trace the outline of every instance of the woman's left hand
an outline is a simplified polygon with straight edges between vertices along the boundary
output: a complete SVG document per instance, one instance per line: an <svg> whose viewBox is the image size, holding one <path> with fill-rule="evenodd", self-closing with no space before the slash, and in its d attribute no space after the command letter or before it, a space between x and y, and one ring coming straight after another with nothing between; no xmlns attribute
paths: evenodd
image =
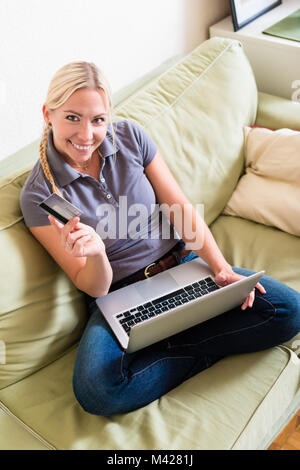
<svg viewBox="0 0 300 470"><path fill-rule="evenodd" d="M232 269L225 268L215 273L215 283L222 287L235 282L239 280L244 278L245 276L235 273ZM255 297L255 289L253 289L245 300L241 307L242 310L244 310L248 307L252 307ZM263 294L267 293L263 286L258 282L255 287Z"/></svg>

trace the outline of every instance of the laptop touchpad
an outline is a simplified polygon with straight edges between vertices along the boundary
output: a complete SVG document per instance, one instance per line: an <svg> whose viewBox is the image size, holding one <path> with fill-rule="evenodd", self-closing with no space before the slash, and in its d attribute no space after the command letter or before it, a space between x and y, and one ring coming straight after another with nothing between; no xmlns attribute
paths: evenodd
<svg viewBox="0 0 300 470"><path fill-rule="evenodd" d="M162 276L158 275L143 281L135 283L134 285L140 295L144 296L145 301L154 297L158 297L164 295L164 293L172 291L177 289L179 285L173 277L166 271Z"/></svg>

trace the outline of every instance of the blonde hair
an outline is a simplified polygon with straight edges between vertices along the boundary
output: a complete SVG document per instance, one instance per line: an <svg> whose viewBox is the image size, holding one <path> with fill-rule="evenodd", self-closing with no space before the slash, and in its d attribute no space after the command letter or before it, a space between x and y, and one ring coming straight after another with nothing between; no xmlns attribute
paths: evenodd
<svg viewBox="0 0 300 470"><path fill-rule="evenodd" d="M65 65L58 70L51 80L48 90L45 103L50 110L54 110L64 104L75 91L82 88L99 89L104 91L106 99L108 115L108 120L111 126L113 143L115 145L115 138L112 123L112 101L110 87L108 82L102 71L92 62L79 61L75 61ZM44 123L44 127L39 149L40 156L40 160L45 176L51 185L52 191L62 196L60 191L54 181L47 158L47 154L48 136L52 125Z"/></svg>

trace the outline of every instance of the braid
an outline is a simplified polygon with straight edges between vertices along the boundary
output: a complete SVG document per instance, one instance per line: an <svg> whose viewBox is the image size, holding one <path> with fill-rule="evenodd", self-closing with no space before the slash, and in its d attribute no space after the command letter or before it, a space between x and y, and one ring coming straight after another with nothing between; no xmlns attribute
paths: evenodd
<svg viewBox="0 0 300 470"><path fill-rule="evenodd" d="M49 166L47 158L47 153L48 135L50 131L51 127L49 123L44 129L43 135L41 140L39 149L40 151L40 160L45 176L50 183L52 187L52 191L57 194L61 196L62 196L61 192L60 191L55 184L54 179Z"/></svg>

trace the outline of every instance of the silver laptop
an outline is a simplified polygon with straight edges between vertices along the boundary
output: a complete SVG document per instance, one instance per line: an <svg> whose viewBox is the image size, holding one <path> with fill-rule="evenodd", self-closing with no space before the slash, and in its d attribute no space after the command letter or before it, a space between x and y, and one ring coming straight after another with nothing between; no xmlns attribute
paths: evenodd
<svg viewBox="0 0 300 470"><path fill-rule="evenodd" d="M219 287L214 282L214 274L206 263L198 258L186 263L176 266L149 278L119 289L96 299L97 304L123 349L130 353L134 352L214 317L242 304L265 271L261 271L227 286Z"/></svg>

